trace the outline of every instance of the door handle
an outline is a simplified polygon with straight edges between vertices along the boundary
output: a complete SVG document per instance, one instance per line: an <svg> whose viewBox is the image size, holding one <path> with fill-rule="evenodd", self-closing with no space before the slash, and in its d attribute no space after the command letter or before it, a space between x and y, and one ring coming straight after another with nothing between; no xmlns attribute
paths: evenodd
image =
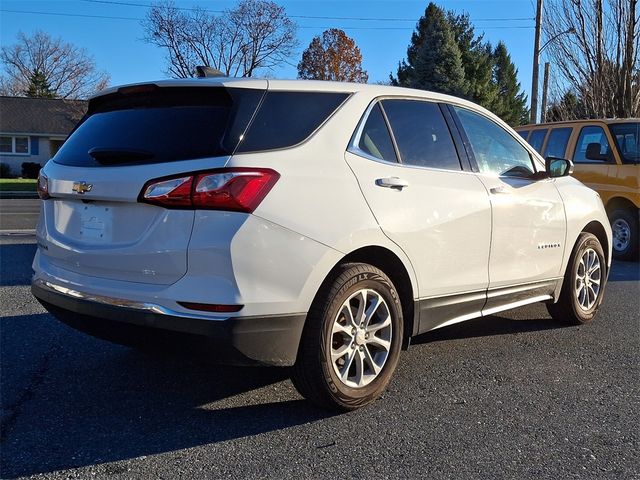
<svg viewBox="0 0 640 480"><path fill-rule="evenodd" d="M409 184L406 180L396 177L388 177L376 179L375 183L378 186L395 189L400 190L404 188L409 186Z"/></svg>
<svg viewBox="0 0 640 480"><path fill-rule="evenodd" d="M490 193L494 195L499 194L507 194L509 193L505 188L504 186L497 186L499 187L494 187L490 188Z"/></svg>

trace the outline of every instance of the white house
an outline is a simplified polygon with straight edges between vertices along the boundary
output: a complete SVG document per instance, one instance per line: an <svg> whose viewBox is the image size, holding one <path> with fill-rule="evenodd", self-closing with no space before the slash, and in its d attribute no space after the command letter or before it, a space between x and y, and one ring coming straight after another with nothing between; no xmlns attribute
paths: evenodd
<svg viewBox="0 0 640 480"><path fill-rule="evenodd" d="M13 174L20 175L22 162L36 162L42 165L54 155L72 130L85 113L87 108L87 102L79 100L50 99L0 96L0 163L9 165Z"/></svg>

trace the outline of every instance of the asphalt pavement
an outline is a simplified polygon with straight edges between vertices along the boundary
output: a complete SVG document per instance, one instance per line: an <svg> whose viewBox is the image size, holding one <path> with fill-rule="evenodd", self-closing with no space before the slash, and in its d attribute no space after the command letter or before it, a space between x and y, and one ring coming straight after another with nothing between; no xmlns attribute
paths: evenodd
<svg viewBox="0 0 640 480"><path fill-rule="evenodd" d="M640 479L640 269L638 263L618 263L614 267L601 311L595 321L585 326L567 326L551 320L541 304L441 329L419 337L403 356L388 390L376 404L352 413L336 415L313 408L297 394L287 377L287 369L218 367L201 358L142 353L85 336L61 324L48 315L29 293L30 263L35 250L33 237L0 237L1 284L0 289L0 388L3 411L0 444L0 477L5 478L196 478L297 478L564 479Z"/></svg>
<svg viewBox="0 0 640 480"><path fill-rule="evenodd" d="M0 478L52 478L293 478L568 479L640 479L640 264L616 263L611 274L604 304L595 322L577 328L551 320L542 304L445 328L419 337L403 355L393 381L384 396L372 406L349 414L333 415L308 405L293 388L286 369L219 367L204 358L157 354L149 355L88 337L57 322L30 295L31 262L36 248L32 234L40 201L0 199L0 390L2 409L0 436Z"/></svg>
<svg viewBox="0 0 640 480"><path fill-rule="evenodd" d="M19 233L29 232L35 229L40 209L40 199L8 198L0 198L0 234Z"/></svg>

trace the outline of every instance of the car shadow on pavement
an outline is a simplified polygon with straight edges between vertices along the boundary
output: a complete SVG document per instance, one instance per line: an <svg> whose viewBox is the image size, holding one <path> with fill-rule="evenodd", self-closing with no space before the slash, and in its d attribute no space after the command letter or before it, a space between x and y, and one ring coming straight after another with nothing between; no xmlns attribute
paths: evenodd
<svg viewBox="0 0 640 480"><path fill-rule="evenodd" d="M168 452L250 436L316 421L333 414L315 408L299 397L287 380L289 371L282 368L221 367L199 357L152 356L85 336L58 323L48 314L2 317L2 370L8 374L2 376L2 437L0 445L0 470L2 478L12 478ZM16 361L33 362L32 366L23 367ZM35 355L25 355L25 350L32 350Z"/></svg>
<svg viewBox="0 0 640 480"><path fill-rule="evenodd" d="M33 272L31 267L36 250L36 243L26 243L22 244L4 244L0 245L0 286L13 286L30 285Z"/></svg>

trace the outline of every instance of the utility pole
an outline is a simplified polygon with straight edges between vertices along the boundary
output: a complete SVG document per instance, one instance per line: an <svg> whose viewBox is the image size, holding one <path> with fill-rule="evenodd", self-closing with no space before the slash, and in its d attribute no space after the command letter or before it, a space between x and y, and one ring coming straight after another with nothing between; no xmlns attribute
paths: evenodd
<svg viewBox="0 0 640 480"><path fill-rule="evenodd" d="M530 120L532 124L537 123L538 99L539 68L540 43L543 0L537 0L536 24L534 45L533 62L532 84L531 101L531 118Z"/></svg>
<svg viewBox="0 0 640 480"><path fill-rule="evenodd" d="M543 90L542 95L542 100L541 113L540 120L542 124L546 122L547 109L548 88L550 69L550 63L546 61L544 68Z"/></svg>

